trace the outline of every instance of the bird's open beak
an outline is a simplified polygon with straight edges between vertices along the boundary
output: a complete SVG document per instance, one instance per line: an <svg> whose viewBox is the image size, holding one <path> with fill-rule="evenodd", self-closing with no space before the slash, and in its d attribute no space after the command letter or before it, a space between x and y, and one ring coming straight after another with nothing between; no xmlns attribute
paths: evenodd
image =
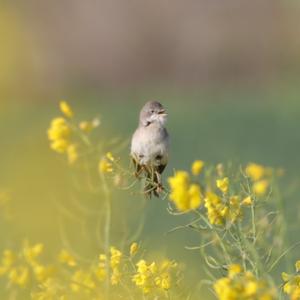
<svg viewBox="0 0 300 300"><path fill-rule="evenodd" d="M160 111L159 110L158 114L163 116L167 116L167 113L164 109Z"/></svg>

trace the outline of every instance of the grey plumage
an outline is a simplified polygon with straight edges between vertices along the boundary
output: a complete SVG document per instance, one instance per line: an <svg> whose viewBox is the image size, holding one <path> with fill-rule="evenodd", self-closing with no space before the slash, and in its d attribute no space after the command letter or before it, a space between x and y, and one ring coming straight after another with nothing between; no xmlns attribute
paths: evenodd
<svg viewBox="0 0 300 300"><path fill-rule="evenodd" d="M165 126L167 115L163 106L158 101L150 101L145 104L140 113L139 125L132 137L131 146L131 154L136 170L136 175L139 176L143 171L146 175L145 194L151 197L152 192L156 197L162 188L161 179L161 174L165 168L168 162L169 142L169 136Z"/></svg>

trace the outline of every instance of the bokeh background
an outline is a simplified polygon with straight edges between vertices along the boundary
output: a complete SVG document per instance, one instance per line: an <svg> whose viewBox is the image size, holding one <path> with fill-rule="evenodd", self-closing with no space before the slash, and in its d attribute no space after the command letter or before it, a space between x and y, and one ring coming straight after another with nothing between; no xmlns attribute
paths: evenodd
<svg viewBox="0 0 300 300"><path fill-rule="evenodd" d="M202 159L209 162L233 161L242 163L252 161L286 169L286 182L292 182L293 190L286 195L291 223L291 241L299 218L299 207L297 194L299 169L300 72L300 4L295 1L272 0L182 1L177 0L129 1L111 0L89 1L69 0L59 1L4 1L0 2L0 134L1 138L0 159L0 187L9 191L11 198L10 208L11 218L1 228L0 248L4 248L26 237L33 241L44 241L50 254L61 247L57 218L59 214L56 204L69 196L68 175L65 166L49 148L46 133L51 118L57 115L57 103L62 99L67 100L81 117L100 115L102 122L99 137L103 139L116 136L129 140L137 122L138 111L146 100L159 99L169 110L168 128L172 137L171 158L166 174L171 174L173 169L188 168L194 159ZM195 244L195 236L185 232L165 236L166 232L181 221L167 214L165 201L154 200L147 204L144 230L141 236L144 245L152 251L163 252L186 263L190 270L190 277L203 270L198 253L188 252L183 246ZM122 214L130 219L131 209L139 198L124 192L119 194L120 200L130 199ZM127 159L128 145L120 155Z"/></svg>

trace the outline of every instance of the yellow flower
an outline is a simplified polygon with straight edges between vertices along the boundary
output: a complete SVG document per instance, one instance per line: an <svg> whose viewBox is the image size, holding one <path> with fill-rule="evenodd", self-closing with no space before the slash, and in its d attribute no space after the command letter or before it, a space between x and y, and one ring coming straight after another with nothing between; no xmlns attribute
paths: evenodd
<svg viewBox="0 0 300 300"><path fill-rule="evenodd" d="M36 262L36 258L43 252L44 246L44 245L40 243L33 246L31 246L27 243L29 242L25 242L25 245L23 251L24 256L26 260L29 264L34 265Z"/></svg>
<svg viewBox="0 0 300 300"><path fill-rule="evenodd" d="M192 174L196 176L200 174L203 168L204 164L205 163L201 160L198 160L194 161L191 168Z"/></svg>
<svg viewBox="0 0 300 300"><path fill-rule="evenodd" d="M27 284L29 280L29 271L28 267L24 266L18 266L18 267L11 269L8 276L11 283L12 283L24 288Z"/></svg>
<svg viewBox="0 0 300 300"><path fill-rule="evenodd" d="M219 225L223 224L227 213L226 212L228 211L225 206L222 202L218 195L215 194L211 192L207 192L205 199L204 198L205 204L206 209L207 207L207 212L208 218L211 224Z"/></svg>
<svg viewBox="0 0 300 300"><path fill-rule="evenodd" d="M106 154L106 158L111 161L113 161L111 162L115 161L115 159L111 152L107 152Z"/></svg>
<svg viewBox="0 0 300 300"><path fill-rule="evenodd" d="M78 160L78 155L77 146L74 144L72 144L68 146L67 150L68 160L69 164L73 164L74 162Z"/></svg>
<svg viewBox="0 0 300 300"><path fill-rule="evenodd" d="M159 286L164 290L169 290L171 287L171 279L169 274L168 273L164 273L161 277L160 283Z"/></svg>
<svg viewBox="0 0 300 300"><path fill-rule="evenodd" d="M247 206L251 206L253 203L253 201L251 197L249 196L247 196L247 197L243 199L241 204Z"/></svg>
<svg viewBox="0 0 300 300"><path fill-rule="evenodd" d="M120 263L122 256L122 252L115 248L116 247L111 247L110 250L111 257L110 260L110 264L112 269L116 268Z"/></svg>
<svg viewBox="0 0 300 300"><path fill-rule="evenodd" d="M106 157L105 157L100 160L98 168L100 173L109 173L113 172L113 168L112 163L108 161Z"/></svg>
<svg viewBox="0 0 300 300"><path fill-rule="evenodd" d="M173 177L169 177L168 181L171 188L171 192L169 196L170 200L174 203L178 211L186 212L190 210L197 209L201 204L201 193L200 186L196 184L191 184L190 181L189 174L184 171L177 171Z"/></svg>
<svg viewBox="0 0 300 300"><path fill-rule="evenodd" d="M71 108L67 102L65 101L61 101L59 105L60 107L61 112L67 117L70 118L74 117L73 116L73 112Z"/></svg>
<svg viewBox="0 0 300 300"><path fill-rule="evenodd" d="M228 271L228 276L229 278L233 278L236 275L242 272L242 269L240 265L238 264L233 264L229 266Z"/></svg>
<svg viewBox="0 0 300 300"><path fill-rule="evenodd" d="M254 182L253 187L253 191L256 195L261 196L265 195L267 191L269 184L270 183L266 180L259 180L261 181Z"/></svg>
<svg viewBox="0 0 300 300"><path fill-rule="evenodd" d="M300 271L300 260L298 260L295 265L297 273L298 272Z"/></svg>
<svg viewBox="0 0 300 300"><path fill-rule="evenodd" d="M65 264L71 267L75 267L77 264L77 263L73 255L68 252L68 251L64 249L62 250L61 251L58 256L58 259L60 263Z"/></svg>
<svg viewBox="0 0 300 300"><path fill-rule="evenodd" d="M276 295L275 291L272 287L268 285L267 281L260 279L256 278L251 272L243 272L241 267L238 265L230 265L229 268L228 276L221 278L214 283L214 289L219 300L274 300Z"/></svg>
<svg viewBox="0 0 300 300"><path fill-rule="evenodd" d="M32 300L50 300L54 299L61 300L66 300L64 288L62 288L61 284L62 283L57 280L52 278L48 278L48 279L42 282L38 287L39 291L35 292L31 295Z"/></svg>
<svg viewBox="0 0 300 300"><path fill-rule="evenodd" d="M138 251L139 247L137 243L135 242L131 244L130 249L130 256L134 256Z"/></svg>
<svg viewBox="0 0 300 300"><path fill-rule="evenodd" d="M53 141L63 139L67 139L70 135L71 131L65 119L61 117L57 118L54 118L51 122L50 127L48 130L48 137L50 141Z"/></svg>
<svg viewBox="0 0 300 300"><path fill-rule="evenodd" d="M245 171L248 176L254 181L260 180L265 174L265 168L261 165L253 163L249 163L246 167Z"/></svg>
<svg viewBox="0 0 300 300"><path fill-rule="evenodd" d="M82 270L78 270L72 275L71 280L72 283L71 283L70 287L73 292L78 292L82 290L88 291L92 290L96 288L96 284L94 280L93 279L92 273L87 271Z"/></svg>
<svg viewBox="0 0 300 300"><path fill-rule="evenodd" d="M149 264L144 260L140 260L137 264L137 273L133 276L132 280L136 285L142 289L143 293L147 294L158 289L159 290L170 290L172 283L171 274L171 270L177 267L177 265L175 262L171 262L167 260L162 262L160 265L155 262Z"/></svg>
<svg viewBox="0 0 300 300"><path fill-rule="evenodd" d="M53 275L55 270L53 266L44 266L40 264L37 264L33 266L33 271L38 282L43 282L49 278Z"/></svg>
<svg viewBox="0 0 300 300"><path fill-rule="evenodd" d="M114 268L111 276L111 283L112 285L116 285L119 284L119 283L121 279L121 274L118 268Z"/></svg>
<svg viewBox="0 0 300 300"><path fill-rule="evenodd" d="M10 250L6 249L8 250L4 250L3 255L2 261L2 265L8 267L12 266L13 264L16 260L16 254Z"/></svg>
<svg viewBox="0 0 300 300"><path fill-rule="evenodd" d="M105 254L100 254L99 256L99 260L102 261L106 261L107 258Z"/></svg>
<svg viewBox="0 0 300 300"><path fill-rule="evenodd" d="M48 130L48 138L50 142L50 145L51 149L59 153L63 153L67 151L69 144L69 139L71 132L71 130L66 122L67 121L63 118L57 118L53 119Z"/></svg>
<svg viewBox="0 0 300 300"><path fill-rule="evenodd" d="M65 153L67 150L69 146L69 144L67 140L60 139L60 140L53 141L51 144L51 149L55 151L56 152L61 153Z"/></svg>
<svg viewBox="0 0 300 300"><path fill-rule="evenodd" d="M228 177L226 177L222 179L218 179L216 182L217 187L225 194L228 192L229 185L229 181Z"/></svg>

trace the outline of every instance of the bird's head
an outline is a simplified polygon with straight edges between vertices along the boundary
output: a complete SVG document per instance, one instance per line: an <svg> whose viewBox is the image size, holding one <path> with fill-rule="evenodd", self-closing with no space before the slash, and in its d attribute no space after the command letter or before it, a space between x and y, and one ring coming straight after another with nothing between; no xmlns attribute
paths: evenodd
<svg viewBox="0 0 300 300"><path fill-rule="evenodd" d="M162 104L156 101L148 101L143 107L140 113L140 124L143 126L147 126L154 123L164 126L167 120L167 114L165 109L162 105Z"/></svg>

